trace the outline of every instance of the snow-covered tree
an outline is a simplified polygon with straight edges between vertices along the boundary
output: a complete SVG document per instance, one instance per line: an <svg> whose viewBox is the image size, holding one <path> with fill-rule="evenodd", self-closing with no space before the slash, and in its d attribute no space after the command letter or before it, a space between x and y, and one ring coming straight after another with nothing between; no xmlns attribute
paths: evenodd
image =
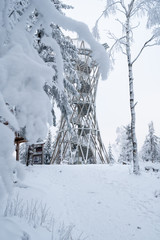
<svg viewBox="0 0 160 240"><path fill-rule="evenodd" d="M58 41L53 35L57 36L57 30L58 26L64 29L77 32L80 39L84 39L89 45L93 52L93 57L99 64L101 74L103 79L107 78L109 64L108 57L103 46L96 42L89 31L88 27L82 23L66 17L61 11L64 6L61 2L56 0L52 1L48 0L1 0L0 3L0 83L0 132L1 136L0 141L0 188L1 196L3 196L2 192L11 187L11 178L14 165L14 159L13 155L14 147L14 133L25 126L27 140L31 143L35 142L40 137L44 139L47 132L47 123L52 124L52 115L53 109L52 102L47 90L44 91L44 86L48 86L52 89L56 89L55 94L52 94L52 98L58 99L57 92L59 96L59 105L63 107L64 101L67 105L67 100L64 91L65 75L65 71L68 59L67 60L68 49L63 56L66 46L62 52L62 47ZM54 55L54 61L49 62L45 62L43 57L39 51L35 46L36 39L35 34L43 27L44 36L40 38L39 47L42 45L47 48L47 56L50 49L50 55ZM11 111L10 107L14 107L15 111ZM42 55L46 52L44 50Z"/></svg>
<svg viewBox="0 0 160 240"><path fill-rule="evenodd" d="M119 0L121 1L113 0L106 0L106 7L100 17L99 17L93 30L95 36L99 37L98 26L99 21L103 16L108 17L112 15L116 15L116 20L119 24L120 28L116 30L121 31L121 35L117 37L117 33L112 32L111 28L109 35L110 39L114 40L114 44L110 49L110 53L113 57L113 50L120 50L126 57L128 70L129 88L130 103L131 125L132 145L133 145L132 149L133 159L133 172L138 175L139 169L137 149L136 128L136 117L135 108L136 104L134 96L134 80L133 67L135 63L145 48L151 46L160 44L160 0ZM152 33L150 37L144 43L137 54L133 54L134 50L131 48L134 46L135 40L134 30L136 30L140 25L139 17L145 16L147 27L152 29Z"/></svg>
<svg viewBox="0 0 160 240"><path fill-rule="evenodd" d="M52 137L51 130L49 129L47 137L45 142L44 149L44 162L47 163L45 164L50 163L51 158L53 151L52 140L53 142Z"/></svg>
<svg viewBox="0 0 160 240"><path fill-rule="evenodd" d="M22 143L21 145L20 143L19 152L19 161L24 164L26 164L28 151L28 147L27 143Z"/></svg>
<svg viewBox="0 0 160 240"><path fill-rule="evenodd" d="M131 129L130 125L126 125L128 126L122 126L124 127L117 128L117 137L116 141L118 148L119 155L118 160L118 162L123 163L131 163L133 161L132 148L132 144Z"/></svg>
<svg viewBox="0 0 160 240"><path fill-rule="evenodd" d="M154 129L153 122L152 122L148 125L149 127L149 132L145 139L144 143L142 147L141 154L141 158L142 156L143 161L160 162L160 138L155 135L155 131Z"/></svg>
<svg viewBox="0 0 160 240"><path fill-rule="evenodd" d="M112 148L111 144L109 144L108 149L108 159L110 164L116 163L115 162L115 160L112 152Z"/></svg>
<svg viewBox="0 0 160 240"><path fill-rule="evenodd" d="M52 101L54 106L54 100L56 101L57 105L61 110L61 111L66 118L68 118L68 115L72 112L68 104L67 97L64 91L62 96L57 86L59 76L58 72L62 72L63 71L57 68L61 66L60 62L56 65L56 52L53 48L51 43L49 46L46 40L47 35L45 31L45 27L44 29L42 24L39 29L36 30L35 37L34 46L37 50L40 56L46 64L50 65L55 71L55 75L53 76L53 80L55 84L51 86L47 83L45 83L44 89L47 94ZM59 48L63 61L63 69L64 73L62 77L63 79L63 84L65 89L74 95L78 94L76 90L75 85L79 84L77 73L75 68L75 64L78 59L78 53L77 49L70 38L70 37L64 35L61 29L58 25L51 23L52 32L51 35L52 39L58 44ZM29 32L32 28L32 22L35 23L38 19L39 14L36 9L30 17L31 20L28 29ZM69 6L61 4L59 1L56 1L56 8L62 13L61 9L69 8ZM54 108L52 109L53 117L53 122L55 125L55 119Z"/></svg>

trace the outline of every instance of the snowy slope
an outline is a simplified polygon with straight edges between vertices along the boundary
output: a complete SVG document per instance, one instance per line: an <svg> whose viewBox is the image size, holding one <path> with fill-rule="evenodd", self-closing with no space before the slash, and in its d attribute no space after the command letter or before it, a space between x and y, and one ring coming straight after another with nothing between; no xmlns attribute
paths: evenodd
<svg viewBox="0 0 160 240"><path fill-rule="evenodd" d="M14 190L14 199L18 197L24 201L23 206L28 202L41 203L44 207L45 203L49 209L49 213L54 215L54 220L58 226L63 223L67 226L75 225L73 234L77 236L83 233L80 239L97 240L139 240L143 239L148 240L160 240L160 194L156 194L160 192L160 173L146 172L142 171L141 176L130 175L128 166L124 166L116 164L112 166L104 165L82 165L70 166L66 165L40 166L31 166L25 169L26 175L23 183L18 183ZM61 238L54 238L51 232L34 225L34 231L32 232L24 219L20 220L13 218L5 218L5 221L14 221L18 228L22 227L31 237L25 239L34 240L43 239L48 240ZM0 240L9 240L12 238L6 236ZM14 240L24 239L23 238L14 238ZM9 231L3 228L3 232ZM34 236L37 231L37 237ZM2 227L6 224L1 224Z"/></svg>

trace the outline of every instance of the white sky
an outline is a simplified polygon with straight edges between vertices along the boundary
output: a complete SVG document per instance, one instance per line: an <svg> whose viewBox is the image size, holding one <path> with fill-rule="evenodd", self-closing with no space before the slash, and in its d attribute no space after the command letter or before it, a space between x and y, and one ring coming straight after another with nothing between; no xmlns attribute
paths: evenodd
<svg viewBox="0 0 160 240"><path fill-rule="evenodd" d="M160 46L145 49L145 50L134 66L134 79L135 99L138 103L136 107L136 129L138 144L140 148L148 131L148 123L153 120L156 135L160 136L160 111L157 104L160 103L160 79L159 75L160 63ZM114 69L110 74L108 79L105 81L99 81L99 84L97 94L97 116L102 138L107 148L109 143L114 143L116 136L116 128L122 125L127 125L130 121L129 98L127 71L125 56L121 54L115 55L116 61ZM64 0L65 3L74 6L74 10L67 10L66 15L74 19L85 22L89 26L90 30L93 28L96 20L99 16L104 8L105 0ZM101 36L100 43L109 42L106 31L113 25L113 29L117 26L105 19L100 22ZM142 27L139 32L136 33L138 38L137 45L139 49L144 40L147 40L147 32Z"/></svg>

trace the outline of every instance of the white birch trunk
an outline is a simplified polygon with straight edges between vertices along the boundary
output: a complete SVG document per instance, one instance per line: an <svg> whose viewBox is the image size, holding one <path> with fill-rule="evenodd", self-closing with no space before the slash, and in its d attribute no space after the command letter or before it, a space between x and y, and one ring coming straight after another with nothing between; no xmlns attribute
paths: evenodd
<svg viewBox="0 0 160 240"><path fill-rule="evenodd" d="M130 40L130 14L129 14L125 17L127 17L126 24L126 49L128 68L129 85L130 99L130 104L131 122L131 130L133 149L133 171L135 174L139 174L139 167L137 149L137 143L135 127L136 118L135 117L135 106L134 97L133 76L132 62L131 57Z"/></svg>

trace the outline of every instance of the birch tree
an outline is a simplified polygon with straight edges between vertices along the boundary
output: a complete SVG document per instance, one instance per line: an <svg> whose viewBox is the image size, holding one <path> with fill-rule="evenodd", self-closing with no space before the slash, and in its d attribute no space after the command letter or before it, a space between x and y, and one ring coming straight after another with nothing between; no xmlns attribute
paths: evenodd
<svg viewBox="0 0 160 240"><path fill-rule="evenodd" d="M136 117L135 108L136 104L134 94L134 76L133 67L136 62L141 55L145 48L160 44L159 38L160 34L160 1L158 0L107 0L106 7L96 22L94 29L93 27L93 32L96 37L99 37L98 26L99 21L103 17L108 17L111 15L116 15L116 20L119 24L121 32L121 36L117 38L114 33L110 32L109 37L114 40L114 44L110 48L110 56L113 56L113 52L118 49L126 56L126 60L128 69L129 91L130 101L131 128L132 143L133 165L133 171L135 174L139 174L139 169L137 149L136 128ZM133 52L132 48L135 39L134 36L134 30L139 27L140 24L138 20L140 16L144 16L146 20L147 27L152 29L152 33L149 39L147 39L141 47L136 56L133 58ZM138 24L134 26L136 19L138 22Z"/></svg>

